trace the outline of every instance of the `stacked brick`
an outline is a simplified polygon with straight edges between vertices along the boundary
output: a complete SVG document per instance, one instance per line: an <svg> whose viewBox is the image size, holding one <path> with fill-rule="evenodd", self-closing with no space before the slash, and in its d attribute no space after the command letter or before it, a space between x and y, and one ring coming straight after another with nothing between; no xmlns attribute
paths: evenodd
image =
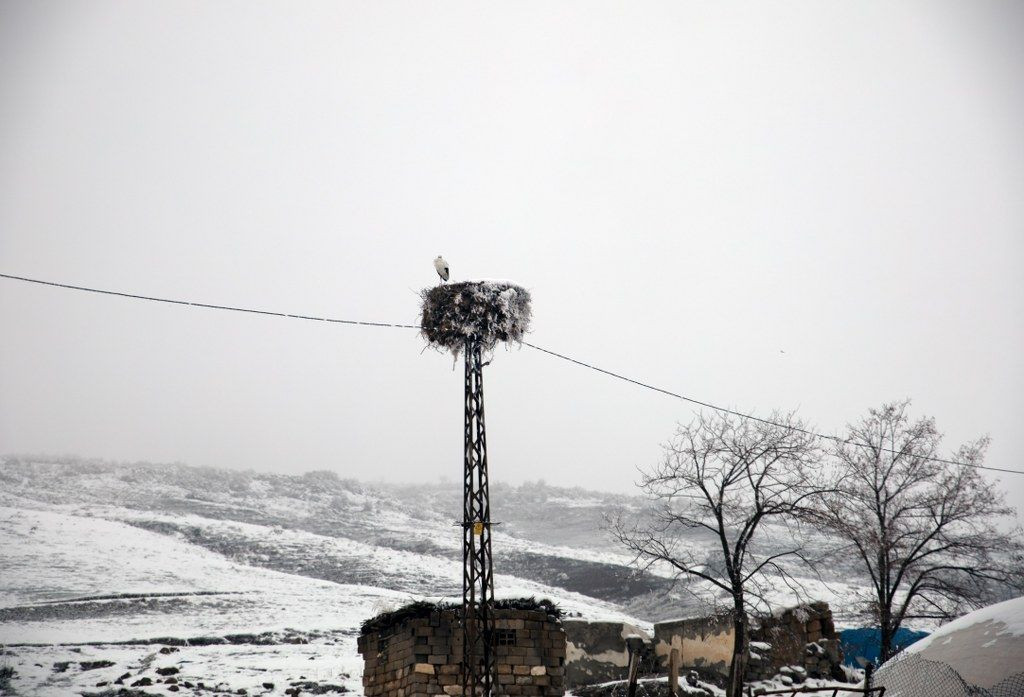
<svg viewBox="0 0 1024 697"><path fill-rule="evenodd" d="M785 666L806 666L806 652L808 644L826 640L835 643L834 651L839 649L831 611L827 603L817 602L793 608L787 609L778 615L761 619L760 626L752 631L752 639L772 645L770 667L775 669Z"/></svg>
<svg viewBox="0 0 1024 697"><path fill-rule="evenodd" d="M801 675L816 678L832 678L841 679L844 675L842 670L843 656L828 603L818 602L786 610L777 616L765 618L751 634L755 640L751 644L747 675L750 680L769 679L777 673L791 674L795 682L803 682Z"/></svg>
<svg viewBox="0 0 1024 697"><path fill-rule="evenodd" d="M831 639L836 637L835 629L832 614L829 606L825 603L816 603L808 606L815 614L808 621L806 625L807 629L809 642L815 642L823 638Z"/></svg>
<svg viewBox="0 0 1024 697"><path fill-rule="evenodd" d="M842 668L843 656L837 639L822 639L806 644L802 660L780 665L774 658L772 648L767 644L758 642L750 648L746 677L748 681L770 680L778 675L789 676L793 684L802 683L807 677L823 679L846 679Z"/></svg>
<svg viewBox="0 0 1024 697"><path fill-rule="evenodd" d="M843 655L838 638L819 638L818 640L810 642L806 645L805 652L804 666L807 672L811 677L822 678L840 678L844 676L843 667Z"/></svg>
<svg viewBox="0 0 1024 697"><path fill-rule="evenodd" d="M359 637L358 648L364 660L363 686L366 697L417 697L425 695L462 695L461 675L462 637L458 610L437 610L424 617L406 619L386 628L367 632ZM493 643L497 674L496 694L528 697L561 697L564 693L566 642L561 623L543 612L526 610L496 610Z"/></svg>
<svg viewBox="0 0 1024 697"><path fill-rule="evenodd" d="M766 642L753 641L749 646L746 676L749 681L767 680L775 675L779 668L774 658L772 645Z"/></svg>

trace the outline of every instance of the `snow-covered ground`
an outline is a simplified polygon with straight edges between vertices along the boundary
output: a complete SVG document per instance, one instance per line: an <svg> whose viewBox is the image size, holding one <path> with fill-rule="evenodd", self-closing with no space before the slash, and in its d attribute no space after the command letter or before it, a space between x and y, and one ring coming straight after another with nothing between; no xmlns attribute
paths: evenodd
<svg viewBox="0 0 1024 697"><path fill-rule="evenodd" d="M458 598L461 592L461 538L451 521L461 502L455 485L377 488L324 473L287 476L169 466L5 460L0 465L0 644L6 644L0 664L12 666L17 694L44 697L102 691L127 672L123 686L150 679L149 693L189 693L188 684L272 694L304 681L339 685L359 695L361 664L354 645L360 622L378 612L421 598ZM495 487L495 518L503 521L494 536L497 596L550 598L571 614L593 619L621 620L650 630L651 621L698 611L689 590L673 584L665 569L638 577L630 570L629 559L601 528L608 512L642 505L627 497L537 486ZM844 596L857 590L838 569L829 580L807 580L808 595L842 607ZM791 602L791 591L782 583L772 598L780 605ZM702 549L708 542L695 536L690 548Z"/></svg>
<svg viewBox="0 0 1024 697"><path fill-rule="evenodd" d="M4 507L0 509L0 545L6 550L0 562L0 643L8 644L6 659L16 672L14 682L17 693L40 696L73 694L131 672L131 683L144 677L161 680L155 669L171 665L179 667L178 681L222 683L252 691L267 681L286 687L287 679L299 680L301 676L335 679L358 692L359 671L354 629L382 603L403 603L408 596L386 589L338 584L239 564L191 544L123 523L50 511ZM188 646L168 654L159 654L160 644L129 646L121 642L162 638L222 637L231 634L274 632L286 633L295 627L310 644ZM110 667L80 670L82 661L111 661ZM74 662L68 669L59 670L60 662ZM122 599L109 597L122 594L140 596Z"/></svg>
<svg viewBox="0 0 1024 697"><path fill-rule="evenodd" d="M387 549L311 533L187 515L153 514L114 507L79 507L73 514L64 506L37 504L36 508L0 506L0 626L0 644L7 644L5 660L15 669L14 684L19 693L39 696L76 694L130 673L127 685L142 679L167 680L156 669L177 666L176 683L155 683L147 691L180 691L185 682L245 689L251 694L269 691L262 684L273 683L275 691L306 680L342 685L359 695L361 668L355 644L359 623L378 612L429 595L368 585L344 584L242 563L183 539L179 534L163 534L138 526L147 524L199 531L208 537L236 540L238 548L258 547L281 556L302 552L305 556L340 564L367 564L391 571L396 579L413 579L424 588L459 588L461 567L450 559ZM527 580L500 575L495 579L500 596L539 596L553 598L563 609L588 617L638 622L608 603ZM225 641L240 643L178 647L171 653L158 653L168 643ZM103 660L113 665L83 670L81 665ZM243 634L263 635L259 638L246 643Z"/></svg>

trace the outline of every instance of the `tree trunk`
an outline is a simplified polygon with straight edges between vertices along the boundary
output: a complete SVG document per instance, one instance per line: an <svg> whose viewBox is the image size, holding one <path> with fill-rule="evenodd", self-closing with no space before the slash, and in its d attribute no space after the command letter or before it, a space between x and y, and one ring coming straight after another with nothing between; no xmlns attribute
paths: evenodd
<svg viewBox="0 0 1024 697"><path fill-rule="evenodd" d="M883 663L889 659L894 654L894 636L895 632L892 626L891 619L888 612L884 612L882 621L880 624L880 649L879 664Z"/></svg>
<svg viewBox="0 0 1024 697"><path fill-rule="evenodd" d="M747 620L743 606L742 600L736 602L740 607L734 611L733 625L734 629L734 644L733 657L730 666L726 688L726 697L742 697L743 685L745 679L748 637Z"/></svg>

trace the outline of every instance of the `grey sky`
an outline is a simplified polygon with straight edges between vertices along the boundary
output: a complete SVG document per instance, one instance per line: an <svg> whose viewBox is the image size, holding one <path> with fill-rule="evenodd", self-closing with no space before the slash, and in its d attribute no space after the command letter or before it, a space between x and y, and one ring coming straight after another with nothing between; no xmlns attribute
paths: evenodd
<svg viewBox="0 0 1024 697"><path fill-rule="evenodd" d="M534 342L693 396L760 413L791 408L829 432L884 401L912 396L916 413L934 414L950 446L990 432L989 465L1024 468L1024 78L1024 6L1017 2L567 3L394 3L7 2L0 5L0 271L156 295L368 320L415 322L418 289L437 280L430 260L444 253L455 277L513 278L534 292ZM309 324L104 298L0 281L0 452L42 452L289 471L328 468L352 477L395 480L458 477L461 464L461 374L410 331ZM492 477L625 490L691 407L525 349L497 355L486 379ZM1014 503L1024 508L1024 477L1005 476Z"/></svg>

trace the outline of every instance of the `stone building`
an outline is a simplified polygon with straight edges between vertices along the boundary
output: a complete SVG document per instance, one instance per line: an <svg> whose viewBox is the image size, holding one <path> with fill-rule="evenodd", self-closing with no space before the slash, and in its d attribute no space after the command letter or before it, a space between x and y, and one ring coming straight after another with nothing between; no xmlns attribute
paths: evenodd
<svg viewBox="0 0 1024 697"><path fill-rule="evenodd" d="M657 667L653 653L650 649L650 637L643 629L627 623L608 621L590 621L579 619L564 619L563 624L566 636L566 683L568 687L587 685L627 678L630 658L627 641L631 637L641 637L648 648L644 651L640 669L642 674L655 671Z"/></svg>
<svg viewBox="0 0 1024 697"><path fill-rule="evenodd" d="M754 680L772 677L785 667L797 667L810 677L842 677L842 654L828 603L816 602L784 610L770 616L752 620L748 679ZM680 650L681 667L702 669L727 676L732 656L734 636L731 613L713 616L689 618L658 623L654 626L654 650L664 671L672 647Z"/></svg>
<svg viewBox="0 0 1024 697"><path fill-rule="evenodd" d="M460 610L417 604L411 612L408 608L367 622L358 641L358 649L364 661L363 685L366 697L418 697L428 695L461 695L462 630L459 624ZM497 671L496 693L501 695L543 697L561 697L565 690L566 639L560 620L542 610L495 609L494 647Z"/></svg>
<svg viewBox="0 0 1024 697"><path fill-rule="evenodd" d="M654 651L663 670L667 669L669 655L672 649L679 650L681 667L694 668L727 675L732 656L734 636L731 613L676 619L654 624Z"/></svg>

